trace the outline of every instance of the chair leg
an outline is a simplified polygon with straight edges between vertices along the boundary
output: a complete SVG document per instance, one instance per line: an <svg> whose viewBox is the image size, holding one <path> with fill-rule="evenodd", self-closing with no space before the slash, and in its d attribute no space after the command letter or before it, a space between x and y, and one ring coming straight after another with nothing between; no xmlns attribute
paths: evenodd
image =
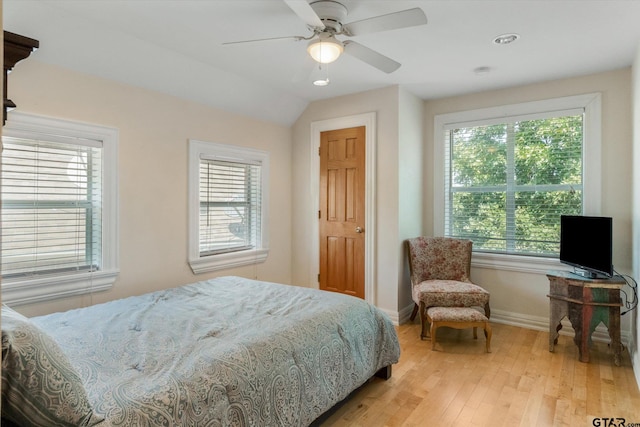
<svg viewBox="0 0 640 427"><path fill-rule="evenodd" d="M430 327L431 342L432 346L431 345L432 351L435 350L436 340L436 334L438 326L437 323L432 321Z"/></svg>
<svg viewBox="0 0 640 427"><path fill-rule="evenodd" d="M418 306L419 305L414 303L414 305L412 313L409 320L413 322L415 318L419 308Z"/></svg>
<svg viewBox="0 0 640 427"><path fill-rule="evenodd" d="M423 302L420 302L419 308L419 312L421 321L421 339L424 339L423 340L427 337L426 332L427 334L427 317L426 310L425 306Z"/></svg>
<svg viewBox="0 0 640 427"><path fill-rule="evenodd" d="M490 342L491 344L492 330L489 322L486 322L484 328L485 335L486 339L486 349L487 353L491 353Z"/></svg>

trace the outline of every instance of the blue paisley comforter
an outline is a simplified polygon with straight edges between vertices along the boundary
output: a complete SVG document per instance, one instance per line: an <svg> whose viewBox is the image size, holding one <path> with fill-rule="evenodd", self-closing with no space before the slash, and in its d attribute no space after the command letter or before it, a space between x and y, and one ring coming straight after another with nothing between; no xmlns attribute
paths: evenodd
<svg viewBox="0 0 640 427"><path fill-rule="evenodd" d="M400 350L394 326L384 314L371 305L357 298L310 289L225 276L191 285L31 319L58 342L82 378L90 401L96 413L105 417L104 426L306 426L384 367L398 361Z"/></svg>

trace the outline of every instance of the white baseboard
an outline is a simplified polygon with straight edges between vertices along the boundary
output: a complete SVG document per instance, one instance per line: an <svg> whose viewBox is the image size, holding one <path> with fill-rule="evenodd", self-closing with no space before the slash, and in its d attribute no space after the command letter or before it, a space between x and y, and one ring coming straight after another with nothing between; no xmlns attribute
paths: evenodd
<svg viewBox="0 0 640 427"><path fill-rule="evenodd" d="M526 315L499 310L492 310L491 317L492 322L517 326L529 329L544 331L549 331L549 319L546 317L542 317ZM610 342L610 340L607 328L603 324L599 324L596 328L592 335L592 340L599 342ZM566 316L561 322L562 328L559 332L560 334L573 337L576 334ZM621 341L624 346L628 348L631 336L629 331L621 330Z"/></svg>
<svg viewBox="0 0 640 427"><path fill-rule="evenodd" d="M549 317L532 316L524 314L491 309L491 322L503 324L541 331L549 331ZM398 312L393 313L385 311L395 325L399 325L408 321L414 306L413 303ZM607 329L604 325L600 324L596 329L592 335L592 340L599 342L610 342L610 340ZM559 334L573 337L575 333L568 319L565 317L562 321L562 328ZM621 330L621 340L626 349L629 345L631 336L629 331Z"/></svg>
<svg viewBox="0 0 640 427"><path fill-rule="evenodd" d="M393 324L397 326L408 321L410 317L411 313L413 309L413 302L410 306L406 307L399 312L393 312L388 310L380 309L382 311L389 317Z"/></svg>

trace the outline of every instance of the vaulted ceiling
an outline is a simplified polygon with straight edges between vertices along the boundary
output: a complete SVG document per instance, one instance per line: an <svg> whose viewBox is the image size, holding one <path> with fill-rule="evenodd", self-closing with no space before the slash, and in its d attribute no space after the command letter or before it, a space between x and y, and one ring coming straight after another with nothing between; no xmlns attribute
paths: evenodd
<svg viewBox="0 0 640 427"><path fill-rule="evenodd" d="M40 48L29 59L44 62L189 99L233 112L286 125L292 124L309 102L398 84L424 100L594 73L631 66L640 38L640 0L465 0L407 0L337 0L348 8L347 23L417 7L423 10L429 20L426 25L365 34L351 39L403 64L398 70L387 74L350 55L344 55L327 67L331 84L323 87L314 86L310 81L318 70L306 52L308 41L291 39L235 44L224 42L290 36L308 36L312 33L304 22L284 0L3 0L4 30L40 40ZM510 44L496 44L492 41L499 35L517 33L520 39Z"/></svg>

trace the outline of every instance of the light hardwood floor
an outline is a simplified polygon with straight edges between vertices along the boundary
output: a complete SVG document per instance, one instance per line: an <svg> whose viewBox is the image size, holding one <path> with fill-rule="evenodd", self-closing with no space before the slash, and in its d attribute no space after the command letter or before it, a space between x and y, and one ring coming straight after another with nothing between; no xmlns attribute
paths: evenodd
<svg viewBox="0 0 640 427"><path fill-rule="evenodd" d="M625 418L627 425L640 422L640 395L631 365L629 353L625 348L620 368L614 365L612 355L606 343L594 342L590 352L591 363L579 363L577 348L570 337L561 335L553 353L548 352L548 333L493 323L492 353L486 353L484 336L480 330L476 341L472 336L472 330L438 329L436 351L432 351L430 340L420 341L418 321L397 327L402 352L399 363L393 367L392 378L386 381L376 378L367 383L325 421L322 426L581 426L607 425L594 418Z"/></svg>

